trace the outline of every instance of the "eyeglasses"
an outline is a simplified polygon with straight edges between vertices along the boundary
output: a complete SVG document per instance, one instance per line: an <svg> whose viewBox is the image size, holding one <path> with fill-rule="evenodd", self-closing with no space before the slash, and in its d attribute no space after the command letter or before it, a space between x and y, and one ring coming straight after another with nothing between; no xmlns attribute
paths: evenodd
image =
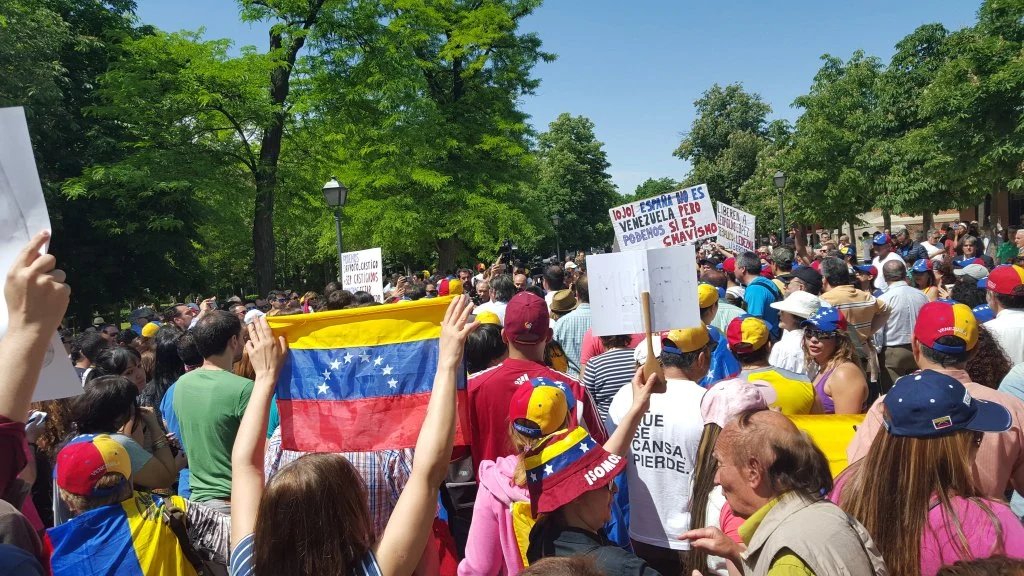
<svg viewBox="0 0 1024 576"><path fill-rule="evenodd" d="M286 298L278 298L277 297L276 302L283 303L287 302L289 300Z"/></svg>
<svg viewBox="0 0 1024 576"><path fill-rule="evenodd" d="M828 332L820 330L807 328L804 332L804 338L808 340L812 339L823 340L828 340L837 338L839 336L839 332L833 331Z"/></svg>

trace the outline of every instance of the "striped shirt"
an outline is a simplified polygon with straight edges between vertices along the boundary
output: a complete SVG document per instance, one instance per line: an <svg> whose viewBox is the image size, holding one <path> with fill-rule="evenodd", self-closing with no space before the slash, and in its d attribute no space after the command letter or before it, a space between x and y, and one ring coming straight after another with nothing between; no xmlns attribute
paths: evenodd
<svg viewBox="0 0 1024 576"><path fill-rule="evenodd" d="M581 370L580 361L582 350L583 338L586 332L591 326L591 306L587 303L581 303L575 310L560 318L553 330L555 339L562 347L565 352L569 364L567 372L572 378L578 378Z"/></svg>
<svg viewBox="0 0 1024 576"><path fill-rule="evenodd" d="M616 348L590 358L587 363L584 372L583 383L592 396L602 420L608 421L608 408L619 389L630 383L636 370L636 366L633 356L634 350L630 348Z"/></svg>
<svg viewBox="0 0 1024 576"><path fill-rule="evenodd" d="M229 569L230 576L253 576L255 572L254 559L254 534L247 534L232 551ZM351 576L383 576L372 550L366 554L358 565L352 567Z"/></svg>
<svg viewBox="0 0 1024 576"><path fill-rule="evenodd" d="M410 449L355 453L342 453L340 454L354 466L366 485L369 502L369 508L377 540L381 538L399 497L410 477L414 450ZM279 426L267 441L264 463L265 480L267 480L281 468L307 454L304 452L284 450L281 445L281 430Z"/></svg>
<svg viewBox="0 0 1024 576"><path fill-rule="evenodd" d="M856 330L862 342L871 342L871 324L876 314L883 312L887 309L887 305L866 292L847 285L835 287L821 295L820 299L828 304L841 310L846 318L849 326Z"/></svg>

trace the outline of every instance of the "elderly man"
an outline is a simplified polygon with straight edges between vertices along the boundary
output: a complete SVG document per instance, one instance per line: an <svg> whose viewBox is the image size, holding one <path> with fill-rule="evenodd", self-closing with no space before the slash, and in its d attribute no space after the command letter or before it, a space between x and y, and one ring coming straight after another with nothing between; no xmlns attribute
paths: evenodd
<svg viewBox="0 0 1024 576"><path fill-rule="evenodd" d="M884 326L874 334L874 342L880 366L880 384L882 393L887 392L898 378L918 369L911 348L912 334L920 310L930 300L922 291L907 284L907 268L900 262L890 261L883 264L882 273L888 285L887 289L877 300L891 311Z"/></svg>
<svg viewBox="0 0 1024 576"><path fill-rule="evenodd" d="M822 494L831 491L833 483L826 458L819 448L785 416L777 412L764 410L742 413L725 426L716 442L714 455L720 465L715 477L734 513L745 521L738 529L744 545L734 542L718 528L700 528L686 532L680 537L691 541L693 548L731 560L747 576L761 576L779 574L886 574L882 559L870 537L862 526L836 506L823 499Z"/></svg>
<svg viewBox="0 0 1024 576"><path fill-rule="evenodd" d="M911 264L920 259L926 259L929 257L927 248L912 240L909 230L904 226L900 225L893 228L895 247L895 251L906 263Z"/></svg>

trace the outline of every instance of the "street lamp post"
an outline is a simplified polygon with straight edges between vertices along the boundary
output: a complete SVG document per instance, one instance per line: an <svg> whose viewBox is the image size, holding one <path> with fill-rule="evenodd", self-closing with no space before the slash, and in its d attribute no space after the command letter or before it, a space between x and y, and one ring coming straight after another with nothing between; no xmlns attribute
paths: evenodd
<svg viewBox="0 0 1024 576"><path fill-rule="evenodd" d="M775 186L778 190L779 196L779 206L780 228L779 245L785 245L786 232L785 231L785 224L784 205L783 190L785 185L786 179L784 172L778 170L773 178Z"/></svg>
<svg viewBox="0 0 1024 576"><path fill-rule="evenodd" d="M336 225L336 231L338 251L339 266L338 273L338 280L341 281L342 276L343 264L342 253L343 255L342 239L341 216L341 209L345 204L347 199L348 189L337 180L335 176L331 176L330 180L325 184L322 190L327 204L334 209L334 214Z"/></svg>
<svg viewBox="0 0 1024 576"><path fill-rule="evenodd" d="M562 259L560 248L560 236L559 225L561 221L560 217L557 213L551 216L551 220L554 226L556 235L556 254L560 264Z"/></svg>

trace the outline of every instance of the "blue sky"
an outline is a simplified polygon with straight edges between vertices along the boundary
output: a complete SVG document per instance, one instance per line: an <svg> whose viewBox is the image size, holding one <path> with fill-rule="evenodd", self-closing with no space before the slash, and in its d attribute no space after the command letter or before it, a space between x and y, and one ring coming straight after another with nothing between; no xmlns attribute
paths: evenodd
<svg viewBox="0 0 1024 576"><path fill-rule="evenodd" d="M693 100L714 83L741 82L747 90L760 93L773 109L773 117L794 120L798 112L789 105L808 88L825 52L847 59L857 48L888 61L896 42L922 24L938 22L953 30L973 24L979 1L969 0L549 0L523 23L523 30L538 32L546 50L558 54L556 62L538 65L534 74L543 80L535 96L524 99L523 106L539 131L562 112L586 116L595 122L597 137L605 144L614 180L622 193L630 192L647 177L683 177L689 165L671 155L694 118ZM267 25L240 22L235 0L138 0L138 13L142 21L170 31L205 27L207 38L227 38L266 50Z"/></svg>

